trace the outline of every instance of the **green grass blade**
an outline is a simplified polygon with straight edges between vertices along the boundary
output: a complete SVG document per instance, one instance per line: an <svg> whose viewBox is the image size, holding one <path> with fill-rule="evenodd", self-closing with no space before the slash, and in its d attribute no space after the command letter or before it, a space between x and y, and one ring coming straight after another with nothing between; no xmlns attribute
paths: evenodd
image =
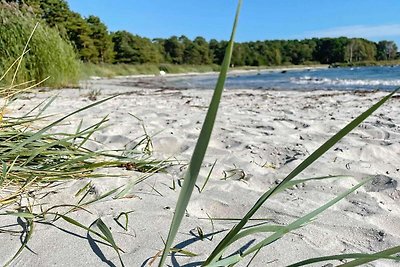
<svg viewBox="0 0 400 267"><path fill-rule="evenodd" d="M400 261L400 257L390 256L384 256L382 255L377 257L372 254L352 253L354 254L344 254L327 256L314 258L309 259L292 264L287 266L288 267L298 267L307 265L315 263L328 261L349 259L366 260L368 259L372 261L372 260L383 259L387 259ZM396 251L392 254L397 253Z"/></svg>
<svg viewBox="0 0 400 267"><path fill-rule="evenodd" d="M240 233L236 235L234 239L231 240L231 243L235 242L240 239L252 234L266 232L272 232L285 231L287 227L280 225L263 225L259 226L253 226L240 232Z"/></svg>
<svg viewBox="0 0 400 267"><path fill-rule="evenodd" d="M287 226L288 229L283 229L280 233L278 232L272 235L271 240L275 241L273 236L276 235L277 238L280 234L282 236L287 233L296 229L297 229L310 222L317 216L321 213L335 204L362 186L366 183L372 180L372 177L361 182L355 186L341 194L332 200L327 203L295 221ZM272 243L268 240L270 237L265 240L259 243L246 251L243 255L243 257L248 255L254 252L268 244Z"/></svg>
<svg viewBox="0 0 400 267"><path fill-rule="evenodd" d="M18 256L23 250L27 245L32 236L34 229L34 223L32 219L26 219L27 224L29 229L27 233L26 232L26 236L17 252L14 255L11 259L4 264L4 266L9 266L12 261L16 258L18 257Z"/></svg>
<svg viewBox="0 0 400 267"><path fill-rule="evenodd" d="M338 202L344 198L348 195L353 192L372 179L372 177L361 182L355 186L341 194L332 200L325 204L302 217L298 219L286 226L281 228L275 228L275 233L245 251L241 256L243 258L259 250L265 246L279 239L288 233L292 231L302 227L306 224L310 222L318 215ZM211 263L218 263L217 259L222 255L223 249L217 256L212 259ZM236 235L234 237L228 245L230 245L237 237L241 235L242 231ZM227 259L233 257L233 256L226 258ZM208 264L204 266L209 266Z"/></svg>
<svg viewBox="0 0 400 267"><path fill-rule="evenodd" d="M78 134L81 130L83 122L83 119L81 119L78 125L76 130L75 135L78 136ZM76 139L73 139L73 143L75 143Z"/></svg>
<svg viewBox="0 0 400 267"><path fill-rule="evenodd" d="M38 119L49 106L55 101L58 96L59 95L56 95L54 96L49 99L47 99L40 103L38 107L40 106L47 101L47 102L44 106L44 107L40 109L40 111L36 114L35 119ZM24 116L28 115L36 109L36 107L35 107Z"/></svg>
<svg viewBox="0 0 400 267"><path fill-rule="evenodd" d="M8 168L6 163L3 161L1 161L2 169L2 173L0 179L0 187L1 187L4 180L6 179L7 173Z"/></svg>
<svg viewBox="0 0 400 267"><path fill-rule="evenodd" d="M103 124L108 121L108 115L101 120L101 121L95 125L94 126L92 130L87 133L85 138L84 138L78 146L78 148L82 147L90 138L94 133L98 131Z"/></svg>
<svg viewBox="0 0 400 267"><path fill-rule="evenodd" d="M73 219L72 218L65 215L60 214L56 214L56 216L58 216L65 220L67 222L73 225L83 229L89 232L94 234L102 239L111 245L109 241L106 236L97 232L93 230L89 227L87 227L83 225L77 221Z"/></svg>
<svg viewBox="0 0 400 267"><path fill-rule="evenodd" d="M202 187L199 191L201 193L202 193L206 186L210 178L214 168L217 162L217 160L215 160L205 180Z"/></svg>
<svg viewBox="0 0 400 267"><path fill-rule="evenodd" d="M207 267L220 267L231 266L237 263L243 259L240 255L241 254L236 254L232 256L222 260L207 265Z"/></svg>
<svg viewBox="0 0 400 267"><path fill-rule="evenodd" d="M88 189L92 186L92 182L90 180L86 185L79 189L75 195L75 197L79 196L80 194Z"/></svg>
<svg viewBox="0 0 400 267"><path fill-rule="evenodd" d="M179 249L175 248L171 248L170 251L172 253L177 253L190 257L195 257L199 255L197 254L187 250Z"/></svg>
<svg viewBox="0 0 400 267"><path fill-rule="evenodd" d="M109 196L110 196L115 193L120 189L121 189L122 186L120 186L105 193L92 200L89 201L79 205L82 206L86 206L90 204L94 203Z"/></svg>
<svg viewBox="0 0 400 267"><path fill-rule="evenodd" d="M126 231L128 231L129 219L129 214L134 212L133 210L131 211L125 212L121 212L118 216L114 218L114 221L122 228ZM119 221L122 216L124 216L125 220L124 226L120 221Z"/></svg>
<svg viewBox="0 0 400 267"><path fill-rule="evenodd" d="M36 218L36 215L32 213L28 212L7 212L4 214L0 214L0 216L3 215L9 215L18 217L26 219L32 219Z"/></svg>
<svg viewBox="0 0 400 267"><path fill-rule="evenodd" d="M127 195L130 190L137 184L145 180L155 173L165 168L165 166L163 166L164 162L165 161L161 161L160 163L152 167L142 175L139 178L132 180L125 185L123 190L117 194L116 195L114 198L116 199L121 198Z"/></svg>
<svg viewBox="0 0 400 267"><path fill-rule="evenodd" d="M122 259L120 255L119 249L115 242L115 241L111 232L109 229L101 219L100 218L96 220L96 225L103 234L108 240L108 241L112 246L117 253L118 255L118 257L122 266L124 266Z"/></svg>
<svg viewBox="0 0 400 267"><path fill-rule="evenodd" d="M234 227L230 231L217 246L206 261L205 264L207 264L219 254L241 229L245 226L248 221L265 202L267 199L288 182L295 177L320 157L333 146L368 117L381 106L397 92L398 92L400 88L398 88L383 98L378 102L366 111L360 115L352 121L322 145L307 158L290 173L281 183L271 190L269 190L261 196L255 204L239 223Z"/></svg>
<svg viewBox="0 0 400 267"><path fill-rule="evenodd" d="M89 105L70 113L63 117L51 123L40 130L16 146L10 151L5 154L4 156L8 156L9 155L17 152L23 148L26 144L33 142L38 139L47 131L64 120L76 114L93 107L111 99L117 97L117 95L116 95L101 100Z"/></svg>
<svg viewBox="0 0 400 267"><path fill-rule="evenodd" d="M352 261L338 266L339 267L351 267L358 266L380 259L384 259L394 254L400 253L400 246L396 246L382 251L377 253L371 254L370 253L369 257L357 259ZM400 260L400 256L396 257L398 261Z"/></svg>
<svg viewBox="0 0 400 267"><path fill-rule="evenodd" d="M242 0L239 0L230 40L226 49L224 58L221 70L208 111L195 148L187 171L184 180L183 186L179 195L178 201L170 228L170 229L163 253L160 261L159 266L163 265L177 233L195 185L201 165L202 164L211 135L217 113L225 82L233 50L234 41Z"/></svg>
<svg viewBox="0 0 400 267"><path fill-rule="evenodd" d="M17 74L20 68L21 64L23 60L23 56L26 52L28 50L28 46L34 34L34 33L39 25L39 22L37 22L34 27L26 43L20 58L19 58L17 66L12 79L10 87L12 87L13 86L16 79Z"/></svg>

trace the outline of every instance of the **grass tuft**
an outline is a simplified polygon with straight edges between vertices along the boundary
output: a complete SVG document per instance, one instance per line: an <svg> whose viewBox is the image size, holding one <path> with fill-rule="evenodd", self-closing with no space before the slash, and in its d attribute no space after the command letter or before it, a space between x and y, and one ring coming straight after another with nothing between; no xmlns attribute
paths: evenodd
<svg viewBox="0 0 400 267"><path fill-rule="evenodd" d="M33 83L46 80L42 85L53 87L59 87L79 83L81 63L78 61L72 45L63 40L56 29L50 28L40 21L27 11L23 12L19 10L16 6L2 2L0 2L0 47L8 48L4 50L0 50L0 73L8 73L0 81L0 87L4 87L5 85L12 86L25 83L27 81L33 81ZM17 67L14 63L21 55L21 51L26 51L26 53L21 61L18 61L19 71L7 71L10 66ZM32 33L34 26L38 22L40 23L31 39L28 46L28 40Z"/></svg>
<svg viewBox="0 0 400 267"><path fill-rule="evenodd" d="M83 147L84 143L107 122L107 118L89 127L80 130L73 134L60 132L56 133L47 133L54 127L76 112L73 112L37 131L31 130L30 126L42 119L32 115L19 118L10 118L5 115L0 125L0 161L2 170L0 178L0 205L15 201L24 191L29 191L32 186L71 179L91 178L101 176L99 173L93 173L94 170L101 168L120 167L130 165L132 170L146 172L146 177L149 177L153 170L159 171L167 165L159 161L152 160L149 156L140 151L126 153L126 151L119 152L115 151L91 151ZM110 99L104 99L79 110L82 111L99 104ZM1 189L15 188L6 195Z"/></svg>

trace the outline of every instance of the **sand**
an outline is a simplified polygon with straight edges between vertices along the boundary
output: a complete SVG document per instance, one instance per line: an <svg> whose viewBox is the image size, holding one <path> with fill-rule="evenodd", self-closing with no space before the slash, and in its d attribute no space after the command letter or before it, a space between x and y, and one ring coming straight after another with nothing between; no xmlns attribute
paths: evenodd
<svg viewBox="0 0 400 267"><path fill-rule="evenodd" d="M382 92L301 91L247 90L225 90L210 144L197 185L201 188L214 162L217 161L204 191L195 190L175 243L180 248L198 254L195 258L177 254L167 260L173 266L198 266L214 248L234 222L214 220L212 224L208 218L240 218L250 209L259 196L282 179L313 151L348 122L386 94ZM212 90L178 90L164 85L161 78L143 78L100 79L84 82L81 89L43 90L25 95L13 103L8 110L13 115L22 114L50 96L59 95L45 113L56 114L52 119L92 103L93 97L99 99L116 94L120 96L71 118L57 129L74 132L80 120L84 118L84 125L92 125L109 114L108 126L93 137L98 143L92 142L89 146L92 150L131 147L143 133L142 124L131 113L142 120L153 141L153 157L160 159L174 159L181 164L168 168L167 173L157 173L133 188L127 198L117 199L108 198L87 207L93 214L82 211L75 212L70 216L87 226L100 217L111 229L117 243L124 251L122 258L126 266L148 266L153 258L163 247L179 191L179 181L184 175L185 165L190 158L212 94ZM348 175L353 177L305 183L277 195L262 207L255 218L267 218L274 224L288 223L327 202L366 177L375 176L373 182L361 188L321 215L312 223L288 235L262 250L254 260L251 266L282 266L312 257L342 253L371 253L400 244L400 192L398 186L400 179L400 112L399 97L392 99L320 159L302 173L299 178L333 175ZM59 220L53 225L38 224L28 246L11 265L16 266L119 266L118 257L112 248L93 241L95 236ZM54 192L39 201L44 206L78 202L74 194L89 181L79 180L61 184L47 190ZM95 188L94 197L140 177L140 173L118 169L108 171L118 176L92 179ZM0 263L5 263L18 249L21 243L19 235L4 234L0 231ZM114 220L120 213L130 211L128 231L123 230ZM260 234L241 241L233 250L248 246L264 236ZM16 217L0 216L0 226L17 223ZM397 266L393 261L377 261L368 266ZM200 227L207 238L200 240L197 236ZM250 259L246 259L237 266L245 266ZM18 224L14 229L22 230Z"/></svg>

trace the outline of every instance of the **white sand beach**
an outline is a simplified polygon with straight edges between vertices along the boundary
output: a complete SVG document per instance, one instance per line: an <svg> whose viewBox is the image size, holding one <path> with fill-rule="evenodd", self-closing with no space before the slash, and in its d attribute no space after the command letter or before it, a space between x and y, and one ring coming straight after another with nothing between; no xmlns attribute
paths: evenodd
<svg viewBox="0 0 400 267"><path fill-rule="evenodd" d="M176 247L197 254L194 258L176 253L166 261L173 266L198 266L206 258L236 221L212 220L207 218L241 218L262 194L282 179L320 145L358 115L388 93L381 92L241 90L225 90L212 137L197 185L200 190L215 161L215 166L203 191L195 190L175 243ZM212 94L211 90L180 90L163 86L161 77L149 78L135 78L103 79L85 81L80 89L42 90L23 95L8 108L10 115L21 115L51 96L58 95L45 114L59 114L48 119L54 119L91 103L90 94L98 99L118 94L116 98L72 117L56 129L73 132L82 118L84 125L93 125L109 114L108 127L95 134L89 149L102 149L131 148L143 133L141 119L152 138L154 158L176 160L179 164L171 167L164 173L156 173L134 187L127 197L120 199L107 198L86 207L91 213L79 210L69 215L87 227L100 217L111 229L118 246L126 252L121 255L126 266L155 266L159 261L152 258L163 248L179 192L179 186L197 139ZM400 244L400 99L397 95L297 178L305 178L334 175L348 175L353 177L312 181L276 195L261 208L254 218L267 218L271 224L286 224L329 201L367 177L375 176L374 180L328 210L307 226L295 231L260 251L250 266L284 266L307 258L344 253L372 253ZM111 247L94 241L96 237L59 219L53 225L37 224L31 240L21 254L12 262L10 266L120 266L117 255ZM88 180L76 180L39 191L36 196L45 196L36 203L48 207L61 204L75 204L80 199L74 195ZM95 188L93 198L138 178L142 173L117 168L109 171L117 176L92 179ZM21 245L21 237L0 231L0 265L8 261ZM240 240L234 249L244 248L261 240L261 234ZM120 213L130 212L127 232L114 221ZM13 229L22 230L15 217L0 216L0 225L17 224ZM399 266L394 261L380 260L367 266ZM206 237L202 240L197 236L199 227ZM246 267L250 257L237 265ZM324 266L322 263L309 266Z"/></svg>

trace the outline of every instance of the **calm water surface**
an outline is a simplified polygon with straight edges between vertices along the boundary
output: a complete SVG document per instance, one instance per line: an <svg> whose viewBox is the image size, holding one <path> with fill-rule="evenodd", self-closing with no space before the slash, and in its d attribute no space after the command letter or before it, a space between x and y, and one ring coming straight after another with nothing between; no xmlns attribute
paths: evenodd
<svg viewBox="0 0 400 267"><path fill-rule="evenodd" d="M226 88L270 89L307 90L319 89L326 90L381 90L390 91L400 86L400 66L392 66L377 67L334 68L327 69L293 70L289 70L285 73L273 71L261 71L257 73L237 74L231 74L228 78L226 84ZM216 83L217 75L202 75L200 76L179 77L168 80L169 85L181 88L198 88L213 89Z"/></svg>

